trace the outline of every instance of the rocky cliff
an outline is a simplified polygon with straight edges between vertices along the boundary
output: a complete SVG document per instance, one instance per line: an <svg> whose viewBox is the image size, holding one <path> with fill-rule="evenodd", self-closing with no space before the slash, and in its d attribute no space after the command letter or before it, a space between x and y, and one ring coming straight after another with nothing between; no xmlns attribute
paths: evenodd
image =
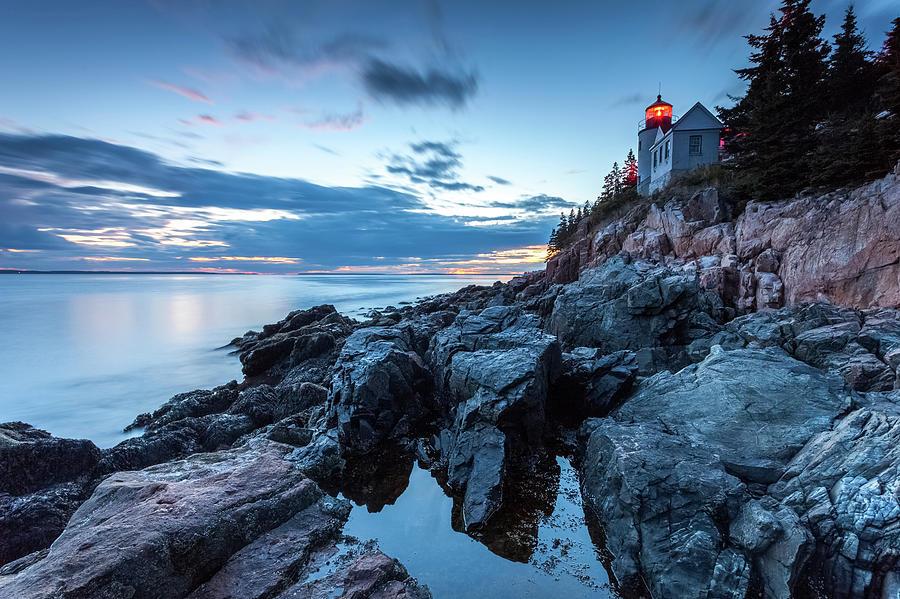
<svg viewBox="0 0 900 599"><path fill-rule="evenodd" d="M734 219L714 188L697 193L687 201L672 200L661 207L654 204L639 206L595 232L583 228L578 241L548 262L546 274L551 283L567 283L577 279L581 270L599 265L622 250L636 257L698 271L702 286L717 291L726 304L743 313L813 301L824 301L853 308L900 307L900 171L900 163L892 174L858 189L765 204L751 203Z"/></svg>

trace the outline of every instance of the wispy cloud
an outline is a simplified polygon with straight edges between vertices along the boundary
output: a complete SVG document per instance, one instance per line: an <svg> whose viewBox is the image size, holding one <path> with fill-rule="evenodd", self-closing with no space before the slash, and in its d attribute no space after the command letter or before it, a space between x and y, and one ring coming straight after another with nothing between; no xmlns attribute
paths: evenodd
<svg viewBox="0 0 900 599"><path fill-rule="evenodd" d="M341 153L337 151L332 148L319 144L314 143L312 146L326 153L336 156L341 156Z"/></svg>
<svg viewBox="0 0 900 599"><path fill-rule="evenodd" d="M418 104L433 105L442 104L455 108L461 108L476 93L478 86L478 77L474 72L454 71L438 67L431 67L423 71L408 67L403 67L374 58L366 65L362 75L362 80L367 91L377 100L394 102L400 104Z"/></svg>
<svg viewBox="0 0 900 599"><path fill-rule="evenodd" d="M245 122L251 122L263 120L264 121L275 121L274 117L265 114L252 112L244 110L237 113L234 118L237 120Z"/></svg>
<svg viewBox="0 0 900 599"><path fill-rule="evenodd" d="M281 75L288 79L307 78L334 71L340 71L351 77L355 77L374 100L404 105L443 105L460 109L478 90L478 77L475 71L455 66L456 59L450 59L450 47L441 31L439 12L436 17L432 14L433 38L439 50L438 55L431 54L425 66L400 65L384 56L391 44L381 37L354 33L345 33L323 41L313 41L283 25L273 25L255 33L227 38L226 46L230 54L243 63L251 65L260 73L268 75Z"/></svg>
<svg viewBox="0 0 900 599"><path fill-rule="evenodd" d="M501 185L511 185L511 181L501 177L490 175L486 177L495 183Z"/></svg>
<svg viewBox="0 0 900 599"><path fill-rule="evenodd" d="M245 262L263 262L285 264L295 264L301 262L301 258L283 257L267 257L227 256L217 256L215 257L189 257L188 260L194 262L215 262L224 261L228 262L232 261Z"/></svg>
<svg viewBox="0 0 900 599"><path fill-rule="evenodd" d="M207 124L219 127L223 126L222 122L216 118L210 115L206 114L201 114L196 117L196 122L204 124Z"/></svg>
<svg viewBox="0 0 900 599"><path fill-rule="evenodd" d="M426 185L434 190L484 192L484 186L469 183L459 179L458 170L462 165L461 156L455 149L457 141L422 141L409 144L412 154L392 154L389 163L385 167L387 172L393 175L404 176L408 182L417 185Z"/></svg>
<svg viewBox="0 0 900 599"><path fill-rule="evenodd" d="M80 258L81 260L95 262L150 262L149 258L130 257L110 256L85 256Z"/></svg>
<svg viewBox="0 0 900 599"><path fill-rule="evenodd" d="M6 118L0 118L0 129L3 129L17 133L28 135L35 133L28 128L23 126L12 119Z"/></svg>
<svg viewBox="0 0 900 599"><path fill-rule="evenodd" d="M349 131L357 129L363 126L368 117L363 110L361 104L355 111L343 114L326 114L315 120L306 122L300 125L305 129L314 130L337 131Z"/></svg>
<svg viewBox="0 0 900 599"><path fill-rule="evenodd" d="M192 88L184 87L163 81L158 80L148 79L147 83L156 87L176 93L186 98L199 102L206 103L212 105L213 103L211 99L201 92Z"/></svg>

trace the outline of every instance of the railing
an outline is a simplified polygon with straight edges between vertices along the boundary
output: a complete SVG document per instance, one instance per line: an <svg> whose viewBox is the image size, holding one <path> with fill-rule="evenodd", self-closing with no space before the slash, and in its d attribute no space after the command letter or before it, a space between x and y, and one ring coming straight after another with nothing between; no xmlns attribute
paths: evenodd
<svg viewBox="0 0 900 599"><path fill-rule="evenodd" d="M638 123L638 132L643 131L646 127L646 119L641 119ZM672 118L671 122L673 125L677 122L680 117L676 115L673 115Z"/></svg>

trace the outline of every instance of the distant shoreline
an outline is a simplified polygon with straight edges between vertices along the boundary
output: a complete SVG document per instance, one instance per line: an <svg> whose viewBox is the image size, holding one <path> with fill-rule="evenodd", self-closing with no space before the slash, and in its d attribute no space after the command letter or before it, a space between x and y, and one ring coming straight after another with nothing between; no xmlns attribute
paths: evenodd
<svg viewBox="0 0 900 599"><path fill-rule="evenodd" d="M100 271L78 270L22 270L0 269L0 274L16 275L25 274L54 274L113 275L227 275L231 276L238 275L269 276L328 276L357 275L380 276L388 275L419 276L451 276L463 278L468 278L482 276L488 277L493 276L519 276L526 273L509 273L501 272L461 274L457 273L395 273L385 272L381 273L363 272L325 272L307 273L303 272L293 273L268 273L234 272L182 271Z"/></svg>

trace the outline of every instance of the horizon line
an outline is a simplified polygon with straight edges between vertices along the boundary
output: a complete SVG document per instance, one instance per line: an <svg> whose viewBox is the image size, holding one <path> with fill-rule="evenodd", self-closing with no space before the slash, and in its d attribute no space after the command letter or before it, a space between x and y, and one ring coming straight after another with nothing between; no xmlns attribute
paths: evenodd
<svg viewBox="0 0 900 599"><path fill-rule="evenodd" d="M121 275L126 274L151 275L240 275L277 276L305 276L328 275L399 275L422 276L448 276L461 277L484 276L518 276L538 271L518 272L493 272L471 273L435 272L375 272L353 271L305 271L278 273L274 272L228 272L206 271L137 271L115 270L45 270L0 268L0 275L5 274L113 274Z"/></svg>

